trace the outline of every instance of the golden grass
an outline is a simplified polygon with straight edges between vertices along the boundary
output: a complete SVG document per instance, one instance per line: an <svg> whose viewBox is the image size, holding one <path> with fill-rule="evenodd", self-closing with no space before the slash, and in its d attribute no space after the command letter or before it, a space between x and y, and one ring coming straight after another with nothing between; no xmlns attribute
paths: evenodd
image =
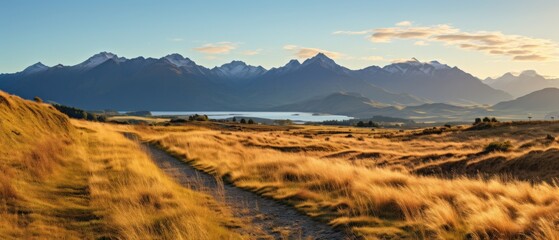
<svg viewBox="0 0 559 240"><path fill-rule="evenodd" d="M155 165L138 145L127 139L121 134L110 130L102 124L89 123L76 121L75 124L84 128L90 133L83 138L87 149L84 155L89 158L91 175L89 182L92 204L102 209L100 213L115 232L118 238L135 239L241 239L240 235L229 230L226 225L233 226L240 223L232 218L227 208L221 206L208 196L185 189L171 180ZM221 216L215 213L218 209Z"/></svg>
<svg viewBox="0 0 559 240"><path fill-rule="evenodd" d="M326 221L335 226L350 226L354 231L367 237L395 237L455 239L470 238L490 239L497 238L526 238L551 239L559 237L559 187L543 182L534 185L526 182L459 177L451 179L413 175L414 170L439 161L446 162L458 156L479 154L489 142L502 138L511 139L514 145L540 135L543 130L531 130L530 136L484 136L485 132L453 132L435 136L414 136L413 132L401 133L396 131L378 130L372 133L367 129L308 127L287 131L252 132L220 131L197 127L186 126L182 127L143 127L136 129L143 137L184 158L197 167L231 181L236 185L291 204L310 215ZM496 156L514 158L525 154L521 148L509 153L497 152L478 156L475 161ZM552 125L547 131L558 131L557 125ZM555 147L558 143L550 143L543 148ZM506 132L512 129L501 129L496 131Z"/></svg>
<svg viewBox="0 0 559 240"><path fill-rule="evenodd" d="M227 208L204 194L192 191L176 184L151 162L148 156L138 145L102 124L72 121L49 105L28 101L0 92L0 239L97 239L101 238L122 239L239 239L245 237L230 229L244 227L240 221L232 218Z"/></svg>

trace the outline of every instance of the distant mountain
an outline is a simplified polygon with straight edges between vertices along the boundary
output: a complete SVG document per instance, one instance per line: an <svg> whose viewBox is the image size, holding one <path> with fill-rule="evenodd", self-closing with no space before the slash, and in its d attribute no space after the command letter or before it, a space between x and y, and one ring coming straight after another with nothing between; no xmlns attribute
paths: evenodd
<svg viewBox="0 0 559 240"><path fill-rule="evenodd" d="M450 67L446 64L442 64L436 61L426 62L421 62L414 58L408 61L400 62L388 65L382 68L374 66L355 71L354 75L386 90L398 93L407 93L436 102L440 102L464 105L479 104L493 104L502 101L512 99L512 96L503 91L494 89L482 83L481 80L463 71L456 67Z"/></svg>
<svg viewBox="0 0 559 240"><path fill-rule="evenodd" d="M37 63L32 65L24 69L21 73L24 74L31 74L41 72L46 70L50 68L49 67L45 65L40 62Z"/></svg>
<svg viewBox="0 0 559 240"><path fill-rule="evenodd" d="M210 71L214 74L219 78L237 80L248 79L252 79L263 75L267 70L260 66L256 66L258 67L248 65L241 61L233 61L223 65L219 67L215 67Z"/></svg>
<svg viewBox="0 0 559 240"><path fill-rule="evenodd" d="M127 60L126 58L120 58L116 55L112 53L106 52L102 52L100 53L95 55L91 57L85 61L73 67L82 70L88 70L100 65L101 64L111 59L116 62L123 62Z"/></svg>
<svg viewBox="0 0 559 240"><path fill-rule="evenodd" d="M536 91L511 101L502 102L495 105L492 108L496 110L517 111L523 112L527 114L541 112L555 112L559 111L559 88L547 88L537 91Z"/></svg>
<svg viewBox="0 0 559 240"><path fill-rule="evenodd" d="M373 101L357 93L348 93L341 92L335 93L326 96L318 97L293 104L291 104L273 108L270 110L279 111L295 111L304 112L325 113L345 115L354 115L358 113L371 111L371 109L386 107L387 105Z"/></svg>
<svg viewBox="0 0 559 240"><path fill-rule="evenodd" d="M527 70L516 76L511 73L507 73L500 77L495 79L488 78L483 82L494 88L502 90L507 92L511 94L515 97L519 97L541 89L552 87L559 87L559 79L547 79L540 75L535 71L531 70Z"/></svg>
<svg viewBox="0 0 559 240"><path fill-rule="evenodd" d="M156 59L150 58L146 59L141 57L127 60L123 60L115 55L102 53L92 57L84 62L75 66L64 66L58 65L36 73L30 74L17 73L13 74L5 74L0 76L0 89L16 94L29 99L38 96L45 100L87 109L115 109L131 111L144 110L220 110L224 108L233 108L239 103L238 99L223 86L212 81L205 75L209 70L183 59L184 64L173 63L167 58Z"/></svg>
<svg viewBox="0 0 559 240"><path fill-rule="evenodd" d="M470 121L476 117L483 116L491 116L495 113L489 113L485 108L479 107L471 107L457 106L441 103L424 104L417 106L398 107L381 104L355 93L335 93L327 96L318 97L296 103L268 109L272 111L296 111L320 113L340 114L360 118L370 118L374 116L380 116L410 119L420 122L445 121Z"/></svg>
<svg viewBox="0 0 559 240"><path fill-rule="evenodd" d="M355 93L355 96L370 99L366 104L375 107L394 105L399 109L404 106L415 106L427 103L438 102L462 104L492 103L499 100L507 100L512 99L505 93L483 84L480 80L460 70L435 61L427 63L423 63L416 60L391 64L382 68L374 66L359 70L351 70L340 65L322 53L302 62L293 59L283 66L267 70L260 66L252 66L240 61L234 61L211 69L197 64L193 61L178 54L171 54L158 59L140 57L129 59L120 57L113 53L101 52L74 66L59 65L48 67L39 62L18 73L8 74L0 74L0 89L28 98L38 96L46 100L87 109L117 109L130 111L141 110L190 110L194 111L211 110L259 110L299 103L311 99L332 95L329 103L333 104L335 93ZM352 112L364 106L362 100L352 102L357 106L350 106L349 101L341 102L338 106L345 106L347 112Z"/></svg>
<svg viewBox="0 0 559 240"><path fill-rule="evenodd" d="M425 100L406 94L397 94L389 92L352 75L352 71L339 65L322 53L318 53L315 57L308 59L301 64L295 60L291 61L283 67L270 70L246 87L243 95L252 101L259 102L268 107L287 104L305 100L315 96L331 94L337 92L353 92L358 93L375 101L389 104L402 105L414 105L423 103Z"/></svg>

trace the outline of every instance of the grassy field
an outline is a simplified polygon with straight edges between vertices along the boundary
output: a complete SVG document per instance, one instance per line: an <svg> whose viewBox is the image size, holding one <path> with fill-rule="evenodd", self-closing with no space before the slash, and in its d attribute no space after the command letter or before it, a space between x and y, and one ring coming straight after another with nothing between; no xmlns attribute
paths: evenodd
<svg viewBox="0 0 559 240"><path fill-rule="evenodd" d="M470 238L479 239L511 238L559 239L559 189L552 180L558 175L559 145L556 140L547 139L547 134L558 135L559 123L539 123L495 124L483 130L468 130L469 126L452 127L448 129L410 130L406 131L341 127L306 126L279 129L235 125L209 124L161 127L137 127L136 131L146 140L156 143L199 168L222 177L238 186L290 204L312 216L328 222L335 226L349 226L355 232L369 238L386 237L457 239Z"/></svg>
<svg viewBox="0 0 559 240"><path fill-rule="evenodd" d="M0 92L0 239L98 239L102 238L117 239L242 239L246 237L233 230L246 228L241 220L232 218L227 208L208 196L179 186L154 165L146 154L139 146L105 124L76 121L72 121L46 104L31 102Z"/></svg>
<svg viewBox="0 0 559 240"><path fill-rule="evenodd" d="M308 215L337 227L346 228L366 238L485 239L559 239L559 187L554 183L559 174L559 143L553 138L559 134L559 122L494 123L487 125L404 130L314 126L272 126L198 122L172 126L139 126L97 123L69 119L47 104L31 102L0 92L0 239L231 239L247 239L255 230L243 219L234 218L228 207L205 194L181 187L161 171L139 145L123 136L122 132L133 132L200 169L220 177L238 186L291 205Z"/></svg>

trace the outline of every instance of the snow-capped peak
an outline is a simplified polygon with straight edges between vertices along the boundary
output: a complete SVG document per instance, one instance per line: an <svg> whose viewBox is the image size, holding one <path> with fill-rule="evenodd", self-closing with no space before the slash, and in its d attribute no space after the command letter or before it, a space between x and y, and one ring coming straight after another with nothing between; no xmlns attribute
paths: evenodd
<svg viewBox="0 0 559 240"><path fill-rule="evenodd" d="M23 70L23 73L28 74L44 71L48 69L49 67L45 65L40 62L38 62L28 67Z"/></svg>
<svg viewBox="0 0 559 240"><path fill-rule="evenodd" d="M436 70L450 69L450 67L437 61L426 62L422 62L415 58L410 59L412 60L399 61L386 66L382 69L391 73L398 73L403 74L416 71L415 72L419 71L428 74L432 74Z"/></svg>
<svg viewBox="0 0 559 240"><path fill-rule="evenodd" d="M448 69L451 67L445 64L441 64L440 62L436 61L432 61L428 63L433 67L438 70L444 69Z"/></svg>
<svg viewBox="0 0 559 240"><path fill-rule="evenodd" d="M181 67L188 66L196 63L193 62L193 61L188 58L184 58L182 55L175 53L176 54L171 54L164 57L166 59L172 64L176 66L177 67Z"/></svg>
<svg viewBox="0 0 559 240"><path fill-rule="evenodd" d="M110 59L112 59L116 61L117 62L123 62L127 60L126 58L120 58L116 55L112 53L108 52L102 52L97 54L96 54L91 57L85 61L77 65L77 67L84 69L90 69L95 67L105 62Z"/></svg>
<svg viewBox="0 0 559 240"><path fill-rule="evenodd" d="M254 66L248 65L241 61L234 61L221 65L223 66L212 68L212 72L221 77L230 78L251 78L259 76L265 73L267 70L260 66Z"/></svg>

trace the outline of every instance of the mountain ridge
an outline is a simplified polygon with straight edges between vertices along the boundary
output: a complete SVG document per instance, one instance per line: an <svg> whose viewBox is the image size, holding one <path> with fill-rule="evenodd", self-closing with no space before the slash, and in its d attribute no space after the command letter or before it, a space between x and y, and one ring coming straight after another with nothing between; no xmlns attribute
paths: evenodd
<svg viewBox="0 0 559 240"><path fill-rule="evenodd" d="M495 93L502 96L484 99L475 91L469 91L463 86L470 87L480 80L472 76L453 81L455 75L451 74L445 78L440 77L441 73L455 69L435 61L424 63L414 59L410 61L395 63L383 67L373 66L358 70L352 70L338 64L332 59L321 53L302 62L294 59L280 67L268 69L258 66L253 66L241 61L233 61L210 69L178 54L170 54L160 58L149 58L139 57L128 59L109 52L101 52L76 65L47 67L41 64L22 72L0 75L0 89L29 98L39 96L47 100L89 109L117 108L131 110L255 110L299 102L315 96L322 96L337 92L355 92L379 103L400 106L418 105L435 102L480 104L485 103L491 104L505 100L513 99L487 86L479 92L487 96ZM412 90L439 87L448 89L443 91L439 90L432 95ZM411 75L419 79L410 83L401 81L402 77ZM387 87L391 82L402 82L401 87ZM465 96L454 93L458 90L472 94ZM420 87L414 86L410 87L405 85L427 85ZM432 76L439 76L434 82ZM386 71L395 68L399 71ZM468 75L460 70L459 74Z"/></svg>

